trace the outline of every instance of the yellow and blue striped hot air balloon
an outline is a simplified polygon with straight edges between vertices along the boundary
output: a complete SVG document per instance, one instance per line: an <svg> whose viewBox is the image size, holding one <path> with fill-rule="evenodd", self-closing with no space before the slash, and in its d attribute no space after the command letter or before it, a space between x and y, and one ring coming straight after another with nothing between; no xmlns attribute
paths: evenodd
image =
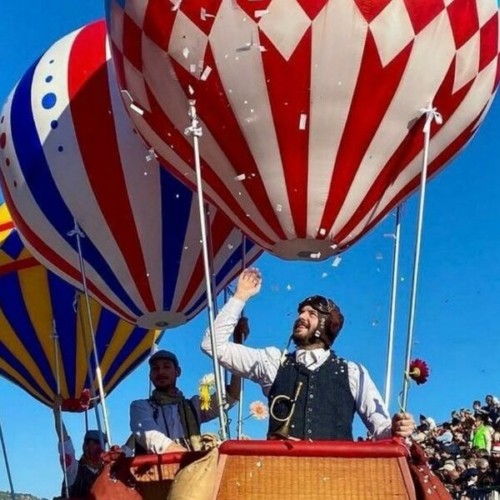
<svg viewBox="0 0 500 500"><path fill-rule="evenodd" d="M88 312L84 295L38 263L25 247L5 205L0 206L0 373L43 403L52 406L59 384L64 410L77 411L84 409L87 402L83 398L92 386L97 390L97 383L95 379L95 366ZM158 339L158 331L140 328L125 321L104 308L93 299L89 299L92 325L94 329L104 388L107 394L150 353L151 347Z"/></svg>

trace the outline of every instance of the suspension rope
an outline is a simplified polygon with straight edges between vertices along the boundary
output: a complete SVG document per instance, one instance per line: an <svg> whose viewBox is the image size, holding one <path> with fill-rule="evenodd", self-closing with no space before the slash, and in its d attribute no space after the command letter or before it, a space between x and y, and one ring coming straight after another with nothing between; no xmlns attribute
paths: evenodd
<svg viewBox="0 0 500 500"><path fill-rule="evenodd" d="M59 440L61 448L63 475L63 481L65 496L69 498L69 489L67 473L65 442L64 441L64 425L62 419L62 405L58 404L58 411L60 416L59 421L59 427L58 431L59 435ZM53 318L53 337L54 353L56 377L56 388L58 397L61 393L60 372L60 366L59 364L60 358L59 339L57 331L56 322Z"/></svg>
<svg viewBox="0 0 500 500"><path fill-rule="evenodd" d="M6 471L9 483L11 500L15 500L15 493L11 474L7 451L1 424L0 425L0 438L2 449L4 459L6 468Z"/></svg>
<svg viewBox="0 0 500 500"><path fill-rule="evenodd" d="M407 336L406 353L403 381L403 385L401 401L401 410L406 411L409 386L409 377L408 375L412 351L416 305L416 299L422 234L426 189L428 164L429 160L430 135L432 122L436 122L440 126L443 122L442 116L432 104L420 110L426 118L423 129L424 137L424 147L421 177L421 186L419 203L418 216L413 269L411 294Z"/></svg>
<svg viewBox="0 0 500 500"><path fill-rule="evenodd" d="M218 313L218 307L216 297L216 281L214 261L213 242L211 227L209 223L206 227L207 244L209 268L211 277L209 282L213 299L213 312L215 318ZM228 383L228 373L223 366L219 364L221 387L221 395L222 399L225 403L224 407L225 421L229 423L226 427L227 437L229 440L230 436L230 430L228 412L229 407L227 401L226 387ZM209 217L210 215L210 208L208 203L204 203L206 218L210 221Z"/></svg>
<svg viewBox="0 0 500 500"><path fill-rule="evenodd" d="M196 100L189 100L189 110L188 114L191 121L191 126L185 129L185 134L193 137L193 141L195 165L198 200L203 257L205 279L206 283L208 320L213 360L213 364L218 402L220 430L220 436L222 440L227 439L227 431L228 421L225 414L225 407L226 403L223 399L220 365L217 358L217 349L214 332L214 303L210 281L211 276L207 242L206 219L205 215L199 146L199 139L202 135L202 129L199 125L195 104Z"/></svg>
<svg viewBox="0 0 500 500"><path fill-rule="evenodd" d="M81 244L81 238L85 236L79 227L75 218L74 223L75 225L73 230L69 233L69 236L75 236L77 244L80 268L82 279L82 284L84 292L86 311L88 319L92 343L96 376L99 390L100 402L102 408L104 425L108 443L100 442L103 449L108 449L107 444L112 442L105 400L105 396L101 371L92 319L90 305L89 291L88 290L84 263ZM100 435L101 442L103 440L101 433Z"/></svg>
<svg viewBox="0 0 500 500"><path fill-rule="evenodd" d="M244 393L244 379L245 378L241 377L238 409L237 424L237 438L239 441L242 437L243 427L243 422L244 418L243 415ZM242 240L242 253L241 251L242 272L246 267L246 255L245 251L246 241L246 236L241 232ZM244 313L244 309L241 314L243 317Z"/></svg>
<svg viewBox="0 0 500 500"><path fill-rule="evenodd" d="M74 302L75 313L76 313L80 323L80 328L82 333L83 343L85 354L87 369L87 375L89 380L91 399L94 403L93 406L96 420L96 424L99 431L102 432L102 427L101 418L97 402L98 398L94 386L94 376L91 365L91 355L87 337L87 330L82 312L80 314L80 292L76 291ZM89 429L89 425L88 412L86 409L85 414L85 428L87 432ZM104 449L105 444L101 443Z"/></svg>

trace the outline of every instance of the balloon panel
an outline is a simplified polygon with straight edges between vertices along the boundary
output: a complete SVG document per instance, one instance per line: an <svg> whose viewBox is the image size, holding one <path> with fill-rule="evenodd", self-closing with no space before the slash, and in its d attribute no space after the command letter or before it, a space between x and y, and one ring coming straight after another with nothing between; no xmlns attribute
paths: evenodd
<svg viewBox="0 0 500 500"><path fill-rule="evenodd" d="M127 323L90 298L89 303L91 325L83 294L38 263L27 250L13 224L5 204L1 204L0 212L0 274L0 373L21 387L38 400L51 406L59 390L65 401L63 408L79 410L77 403L84 389L97 388L91 329L95 332L97 354L100 364L105 392L109 394L134 368L148 356L154 343L158 338L158 332L154 330L149 331Z"/></svg>
<svg viewBox="0 0 500 500"><path fill-rule="evenodd" d="M205 307L206 303L197 198L190 189L159 165L154 153L145 149L124 108L117 84L106 41L105 23L101 21L87 26L58 41L27 72L10 95L2 115L1 180L12 216L30 250L47 267L77 287L81 287L82 277L77 240L79 232L85 274L90 292L98 301L127 320L145 327L172 327L185 322ZM242 235L220 210L208 206L208 221L212 236L212 250L217 292L227 285L240 270L243 262L250 263L263 251L248 240L245 244Z"/></svg>
<svg viewBox="0 0 500 500"><path fill-rule="evenodd" d="M173 10L163 2L137 0L107 1L107 16L113 55L121 87L127 92L128 111L138 131L171 170L192 186L195 182L191 141L183 132L190 122L187 114L188 100L194 100L202 129L201 154L207 196L259 245L283 258L320 260L349 247L419 186L423 157L425 110L435 107L444 119L442 126L432 122L429 158L429 176L436 174L466 145L483 119L498 83L499 21L497 0L422 0L418 2L346 0L270 0L258 3L251 0L195 0L179 2Z"/></svg>

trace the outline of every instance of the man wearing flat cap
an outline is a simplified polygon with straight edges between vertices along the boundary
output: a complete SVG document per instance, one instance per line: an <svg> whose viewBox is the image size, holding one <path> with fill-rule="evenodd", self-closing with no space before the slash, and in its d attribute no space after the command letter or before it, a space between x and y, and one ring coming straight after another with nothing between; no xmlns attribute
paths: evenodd
<svg viewBox="0 0 500 500"><path fill-rule="evenodd" d="M151 397L147 399L132 401L130 408L130 427L135 440L136 447L135 454L155 453L159 454L169 452L193 450L198 450L201 424L219 416L217 400L212 402L209 409L201 409L200 399L197 395L187 399L177 387L177 380L181 373L181 369L177 356L172 352L165 350L159 350L149 358L150 372L150 379L154 387ZM233 405L239 396L240 382L239 377L233 377L227 393L227 401L229 405Z"/></svg>
<svg viewBox="0 0 500 500"><path fill-rule="evenodd" d="M396 414L391 421L384 402L365 368L361 365L338 357L331 348L343 325L344 318L338 306L332 300L319 296L308 297L298 305L298 317L294 323L289 343L293 341L297 349L290 354L282 353L276 348L254 349L228 341L241 312L248 299L260 292L262 278L258 269L246 269L239 277L235 294L220 311L215 322L215 332L218 362L231 372L258 383L269 400L270 415L268 438L280 438L326 440L353 440L352 425L354 414L358 413L372 436L377 439L394 436L407 437L416 429L413 417L405 413ZM208 330L201 345L203 351L211 357L212 351Z"/></svg>

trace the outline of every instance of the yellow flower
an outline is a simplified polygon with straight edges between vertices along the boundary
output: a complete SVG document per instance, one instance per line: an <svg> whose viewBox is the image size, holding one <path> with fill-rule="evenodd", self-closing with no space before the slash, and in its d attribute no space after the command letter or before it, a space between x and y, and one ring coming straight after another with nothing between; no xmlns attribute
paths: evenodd
<svg viewBox="0 0 500 500"><path fill-rule="evenodd" d="M199 383L200 407L201 410L209 410L211 406L211 391L215 386L215 379L214 374L210 373L203 376Z"/></svg>
<svg viewBox="0 0 500 500"><path fill-rule="evenodd" d="M207 384L200 384L199 390L200 402L200 409L203 410L209 410L211 406L211 399L210 386Z"/></svg>

